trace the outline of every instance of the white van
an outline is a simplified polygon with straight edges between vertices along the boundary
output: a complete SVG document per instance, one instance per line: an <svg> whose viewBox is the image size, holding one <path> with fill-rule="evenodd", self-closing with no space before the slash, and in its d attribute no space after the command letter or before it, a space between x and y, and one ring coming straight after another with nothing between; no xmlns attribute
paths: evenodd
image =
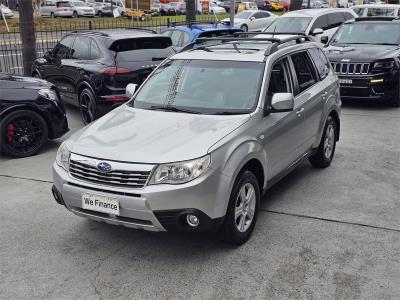
<svg viewBox="0 0 400 300"><path fill-rule="evenodd" d="M369 17L382 16L395 17L400 16L400 5L392 4L367 4L363 5L356 5L351 8L360 17Z"/></svg>

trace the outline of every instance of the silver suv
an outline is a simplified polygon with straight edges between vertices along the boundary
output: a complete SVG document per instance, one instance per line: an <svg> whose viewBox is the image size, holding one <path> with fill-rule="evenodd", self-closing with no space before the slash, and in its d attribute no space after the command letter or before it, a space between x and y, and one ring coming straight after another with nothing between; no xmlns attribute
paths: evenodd
<svg viewBox="0 0 400 300"><path fill-rule="evenodd" d="M177 229L191 231L216 230L225 241L239 245L248 240L254 228L263 192L307 157L314 167L323 168L329 166L333 158L340 127L340 103L338 79L320 48L303 35L282 40L275 38L217 38L203 39L196 49L176 54L159 65L132 97L131 101L77 132L60 146L54 165L54 178L53 195L58 202L77 215L112 224L154 231L167 231ZM127 94L132 93L136 86L128 85Z"/></svg>

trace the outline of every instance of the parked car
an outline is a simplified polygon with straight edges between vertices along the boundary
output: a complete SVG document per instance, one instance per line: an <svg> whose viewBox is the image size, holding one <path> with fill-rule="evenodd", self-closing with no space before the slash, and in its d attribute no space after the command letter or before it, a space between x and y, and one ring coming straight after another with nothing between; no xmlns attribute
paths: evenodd
<svg viewBox="0 0 400 300"><path fill-rule="evenodd" d="M75 32L66 36L56 45L54 49L35 61L32 68L32 75L49 81L58 87L63 100L79 106L83 122L87 124L129 99L125 96L125 87L129 83L141 84L158 64L174 52L170 37L159 35L149 30L130 29L119 29L107 31L89 31Z"/></svg>
<svg viewBox="0 0 400 300"><path fill-rule="evenodd" d="M307 35L313 36L316 41L319 42L322 35L323 34L329 38L334 34L340 25L346 21L355 19L357 16L352 9L346 9L331 8L327 9L308 9L288 12L280 17L271 25L263 30L263 33L267 33L271 34L276 33L288 33L288 37L291 34L301 33Z"/></svg>
<svg viewBox="0 0 400 300"><path fill-rule="evenodd" d="M103 2L96 2L92 4L95 11L95 15L100 17L105 16L111 16L113 15L111 7L111 3Z"/></svg>
<svg viewBox="0 0 400 300"><path fill-rule="evenodd" d="M332 38L325 49L333 67L339 77L341 88L340 87L342 99L361 99L365 101L377 100L388 103L396 107L400 107L400 64L399 60L400 54L400 22L397 20L369 20L357 19L356 21L343 24ZM328 41L324 37L322 41Z"/></svg>
<svg viewBox="0 0 400 300"><path fill-rule="evenodd" d="M272 8L271 1L269 0L256 0L255 2L257 6L258 9L261 10L266 10L270 11Z"/></svg>
<svg viewBox="0 0 400 300"><path fill-rule="evenodd" d="M245 1L241 1L243 2L239 3L237 11L239 13L246 10L258 10L257 4L255 2Z"/></svg>
<svg viewBox="0 0 400 300"><path fill-rule="evenodd" d="M93 7L86 3L82 1L68 1L71 3L73 10L73 17L94 17L95 15L95 10Z"/></svg>
<svg viewBox="0 0 400 300"><path fill-rule="evenodd" d="M220 5L219 3L219 6L224 8L225 9L227 13L229 13L231 8L231 0L224 0L226 1L222 1ZM239 3L238 1L234 1L235 13L237 13Z"/></svg>
<svg viewBox="0 0 400 300"><path fill-rule="evenodd" d="M2 19L4 15L4 18L12 18L14 15L12 11L6 6L2 4L0 4L0 19Z"/></svg>
<svg viewBox="0 0 400 300"><path fill-rule="evenodd" d="M279 2L283 7L283 11L285 12L289 11L290 7L290 1L288 0L280 0Z"/></svg>
<svg viewBox="0 0 400 300"><path fill-rule="evenodd" d="M182 15L186 14L186 3L182 2L171 2L168 4L172 7L171 8L175 10L175 14L178 15Z"/></svg>
<svg viewBox="0 0 400 300"><path fill-rule="evenodd" d="M171 23L171 26L163 30L162 30L161 34L171 37L172 44L177 51L180 51L184 47L190 44L194 43L197 38L214 37L231 35L237 32L243 32L240 28L236 27L228 26L221 24L201 24L191 23L187 24Z"/></svg>
<svg viewBox="0 0 400 300"><path fill-rule="evenodd" d="M209 5L209 13L214 14L219 14L226 13L226 11L224 7L219 6L216 4L212 2L210 2Z"/></svg>
<svg viewBox="0 0 400 300"><path fill-rule="evenodd" d="M47 0L43 2L42 1L40 8L40 16L43 17L49 17L53 18L60 17L72 17L73 15L73 8L70 2L68 1L61 1Z"/></svg>
<svg viewBox="0 0 400 300"><path fill-rule="evenodd" d="M276 1L271 1L271 10L274 11L282 11L284 8L283 4L280 3L282 2Z"/></svg>
<svg viewBox="0 0 400 300"><path fill-rule="evenodd" d="M141 21L145 21L147 17L151 18L151 15L146 13L145 11L138 9L140 10L126 8L125 11L125 17L130 18L136 19Z"/></svg>
<svg viewBox="0 0 400 300"><path fill-rule="evenodd" d="M254 10L244 11L239 13L234 16L234 26L240 28L244 31L258 31L268 26L279 17L274 14L266 11ZM222 19L222 23L226 24L230 24L230 18Z"/></svg>
<svg viewBox="0 0 400 300"><path fill-rule="evenodd" d="M64 107L57 90L55 86L45 81L37 79L17 76L0 73L0 149L3 154L18 158L30 156L37 154L43 147L46 143L48 139L55 139L64 135L68 130L68 124Z"/></svg>
<svg viewBox="0 0 400 300"><path fill-rule="evenodd" d="M315 42L302 42L303 36L291 38L298 43L277 42L270 38L262 42L246 40L218 43L217 39L213 46L179 53L162 63L136 92L130 102L120 107L74 135L60 146L53 166L54 182L52 190L56 201L77 215L112 224L154 231L171 231L175 229L192 232L216 230L223 240L236 245L244 244L250 237L256 224L261 197L267 189L305 159L309 158L313 167L324 168L331 165L340 131L340 98L337 78L323 52ZM128 85L126 94L133 94L136 86Z"/></svg>
<svg viewBox="0 0 400 300"><path fill-rule="evenodd" d="M153 3L150 8L151 13L155 15L160 15L161 3Z"/></svg>
<svg viewBox="0 0 400 300"><path fill-rule="evenodd" d="M169 4L161 3L160 8L160 15L163 16L169 16L176 15L176 12L174 8Z"/></svg>
<svg viewBox="0 0 400 300"><path fill-rule="evenodd" d="M320 0L303 0L302 7L302 9L307 9L307 8L311 9L328 8L329 8L329 2Z"/></svg>
<svg viewBox="0 0 400 300"><path fill-rule="evenodd" d="M356 14L360 17L365 17L386 16L393 17L400 16L400 5L390 4L367 4L363 5L356 5L352 7L352 8Z"/></svg>

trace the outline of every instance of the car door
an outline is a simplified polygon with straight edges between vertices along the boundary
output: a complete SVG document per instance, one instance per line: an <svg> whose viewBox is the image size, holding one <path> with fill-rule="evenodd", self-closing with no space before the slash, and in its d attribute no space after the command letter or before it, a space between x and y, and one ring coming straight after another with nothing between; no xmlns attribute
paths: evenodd
<svg viewBox="0 0 400 300"><path fill-rule="evenodd" d="M298 98L295 102L293 111L268 114L263 120L262 125L262 134L260 138L263 146L269 156L268 158L269 178L272 178L279 174L291 165L301 154L300 148L304 133L304 125L302 121L302 117L297 114L300 104ZM266 95L266 107L270 106L272 98L275 93L295 93L293 72L290 66L288 58L282 58L274 63L272 69L268 83L268 89Z"/></svg>
<svg viewBox="0 0 400 300"><path fill-rule="evenodd" d="M327 96L326 87L317 73L312 60L308 51L304 50L291 54L290 59L297 85L295 98L298 104L298 108L296 110L297 116L302 120L304 128L304 133L302 137L301 145L300 149L301 153L307 152L311 147L315 140L318 129L320 119L323 108L323 104ZM329 65L327 66L323 65L322 68L328 67L330 71Z"/></svg>
<svg viewBox="0 0 400 300"><path fill-rule="evenodd" d="M65 91L64 89L65 75L65 70L63 66L66 60L68 60L70 56L72 43L73 43L74 36L70 35L62 39L55 47L50 53L48 58L43 58L39 68L40 75L42 78L51 82L58 87L61 95L62 96Z"/></svg>
<svg viewBox="0 0 400 300"><path fill-rule="evenodd" d="M91 64L90 57L90 39L86 36L77 36L74 41L71 51L70 58L65 60L63 64L64 69L65 69L64 73L66 74L65 79L66 95L69 99L77 104L77 88L78 84L87 70L87 66Z"/></svg>
<svg viewBox="0 0 400 300"><path fill-rule="evenodd" d="M272 19L270 12L260 11L254 14L256 26L255 30L261 30L265 28L272 22L273 18Z"/></svg>

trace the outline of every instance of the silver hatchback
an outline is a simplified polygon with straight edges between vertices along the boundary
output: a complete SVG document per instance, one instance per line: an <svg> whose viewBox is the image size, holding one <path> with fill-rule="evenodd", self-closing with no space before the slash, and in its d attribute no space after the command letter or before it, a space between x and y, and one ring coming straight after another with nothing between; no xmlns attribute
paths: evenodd
<svg viewBox="0 0 400 300"><path fill-rule="evenodd" d="M239 245L248 240L255 226L261 197L265 191L307 157L313 166L323 168L329 166L334 156L336 142L339 138L341 105L337 78L324 54L318 46L302 35L281 40L274 38L233 38L207 39L196 49L176 54L162 62L135 93L130 102L119 107L95 122L77 132L60 146L54 165L54 180L53 193L56 201L77 215L112 224L155 231L185 230L194 231L215 230L225 241ZM128 85L127 93L132 94L136 86Z"/></svg>

